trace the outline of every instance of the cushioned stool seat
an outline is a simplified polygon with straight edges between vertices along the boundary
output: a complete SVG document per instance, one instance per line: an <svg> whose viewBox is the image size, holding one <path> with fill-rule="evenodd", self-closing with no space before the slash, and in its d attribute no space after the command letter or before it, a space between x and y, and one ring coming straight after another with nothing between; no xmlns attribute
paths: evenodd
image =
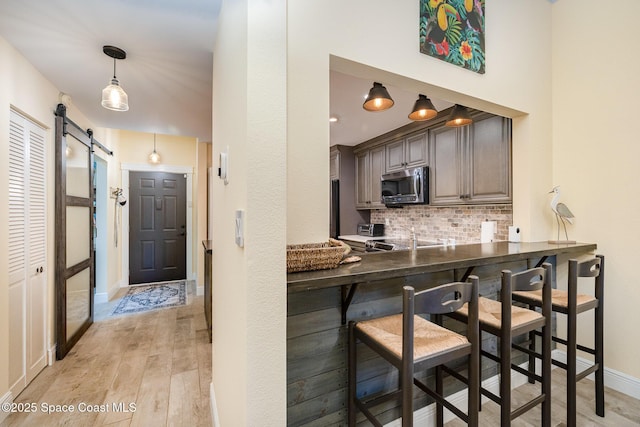
<svg viewBox="0 0 640 427"><path fill-rule="evenodd" d="M491 326L498 329L502 327L502 306L500 301L479 297L479 321L486 326ZM544 321L544 317L540 314L534 311L528 309L512 306L511 309L511 324L513 329L521 328L536 322L539 324ZM467 304L465 304L458 312L464 316L467 316Z"/></svg>
<svg viewBox="0 0 640 427"><path fill-rule="evenodd" d="M466 337L426 320L422 317L415 315L414 320L414 361L439 353L471 345ZM366 334L393 353L398 358L402 358L402 315L395 315L356 323L356 329Z"/></svg>

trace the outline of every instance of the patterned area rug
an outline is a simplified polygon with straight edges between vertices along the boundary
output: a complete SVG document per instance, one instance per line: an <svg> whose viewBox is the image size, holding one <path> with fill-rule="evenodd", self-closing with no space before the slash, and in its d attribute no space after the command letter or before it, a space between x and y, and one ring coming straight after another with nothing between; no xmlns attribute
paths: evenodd
<svg viewBox="0 0 640 427"><path fill-rule="evenodd" d="M131 286L127 293L115 308L111 314L114 315L137 313L153 310L181 306L186 305L187 300L186 295L186 285L185 281L148 285Z"/></svg>

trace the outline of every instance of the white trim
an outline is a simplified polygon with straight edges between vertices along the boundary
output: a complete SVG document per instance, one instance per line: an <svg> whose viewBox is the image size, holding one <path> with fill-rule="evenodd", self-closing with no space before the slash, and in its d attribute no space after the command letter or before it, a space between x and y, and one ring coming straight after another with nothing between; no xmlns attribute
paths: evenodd
<svg viewBox="0 0 640 427"><path fill-rule="evenodd" d="M217 408L213 383L210 383L210 404L211 416L212 422L214 427L220 427L220 422L219 420Z"/></svg>
<svg viewBox="0 0 640 427"><path fill-rule="evenodd" d="M121 179L123 194L126 199L129 200L129 190L130 186L129 177L129 171L148 172L162 172L182 174L187 175L186 180L186 228L187 232L186 245L186 279L191 280L195 278L196 274L193 269L193 238L194 234L193 223L193 180L194 168L189 166L156 165L121 163ZM120 231L121 257L122 269L120 282L122 287L128 286L129 278L129 202L121 208L121 222L122 226Z"/></svg>
<svg viewBox="0 0 640 427"><path fill-rule="evenodd" d="M108 294L107 292L102 292L100 293L95 293L94 298L94 304L101 304L106 303L109 301Z"/></svg>
<svg viewBox="0 0 640 427"><path fill-rule="evenodd" d="M605 366L604 371L604 382L605 386L632 397L636 399L640 399L640 379L633 377L629 375ZM580 372L592 365L594 363L587 359L581 357L577 357L577 372ZM554 350L552 353L553 358L566 364L566 352L562 350ZM595 381L594 373L586 377Z"/></svg>
<svg viewBox="0 0 640 427"><path fill-rule="evenodd" d="M204 294L204 286L202 286L198 285L196 288L196 295L199 296L203 296Z"/></svg>
<svg viewBox="0 0 640 427"><path fill-rule="evenodd" d="M7 391L0 399L0 405L3 405L9 403L13 403L13 396L11 392ZM11 412L10 411L6 411L0 410L0 423L2 423L7 417Z"/></svg>
<svg viewBox="0 0 640 427"><path fill-rule="evenodd" d="M47 362L48 366L53 366L54 362L55 364L56 356L56 343L47 350Z"/></svg>

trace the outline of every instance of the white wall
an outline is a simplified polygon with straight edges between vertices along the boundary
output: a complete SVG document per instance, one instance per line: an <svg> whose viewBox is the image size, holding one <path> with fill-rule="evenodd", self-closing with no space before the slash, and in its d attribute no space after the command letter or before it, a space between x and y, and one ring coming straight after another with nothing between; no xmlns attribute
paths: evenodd
<svg viewBox="0 0 640 427"><path fill-rule="evenodd" d="M219 153L228 147L229 161L229 181L227 186L218 178L213 179L213 323L214 327L213 382L221 426L286 425L286 296L285 255L286 211L286 0L237 0L223 3L214 53L213 85L214 89L213 164L217 169ZM245 214L244 248L234 245L235 210L243 210Z"/></svg>
<svg viewBox="0 0 640 427"><path fill-rule="evenodd" d="M637 39L637 18L640 14L640 3L636 0L621 0L611 4L606 18L599 7L587 7L582 0L561 0L553 6L553 178L553 185L561 185L562 199L576 216L575 226L569 226L569 238L598 243L598 253L605 255L605 366L640 379L640 342L636 339L640 316L637 303L640 299L640 287L636 282L637 245L640 240L640 202L635 184L640 182L640 145L637 128L637 100L640 89L638 74L640 59L634 52ZM580 336L591 343L591 316L585 316L580 323Z"/></svg>

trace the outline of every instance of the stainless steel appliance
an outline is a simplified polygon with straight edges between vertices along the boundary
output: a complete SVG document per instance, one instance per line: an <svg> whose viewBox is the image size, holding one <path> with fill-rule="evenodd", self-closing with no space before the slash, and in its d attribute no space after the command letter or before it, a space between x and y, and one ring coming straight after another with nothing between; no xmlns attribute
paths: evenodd
<svg viewBox="0 0 640 427"><path fill-rule="evenodd" d="M400 171L382 175L381 182L381 195L382 201L385 205L389 206L409 204L426 204L429 200L429 183L428 179L429 173L428 167L420 167L416 168L411 168Z"/></svg>
<svg viewBox="0 0 640 427"><path fill-rule="evenodd" d="M397 239L385 239L383 240L367 240L365 243L365 248L366 252L379 252L401 250L409 250L412 246L412 241L408 239L407 240ZM443 246L443 244L435 241L428 241L418 240L416 245L418 249L422 248L438 246Z"/></svg>
<svg viewBox="0 0 640 427"><path fill-rule="evenodd" d="M384 235L384 224L366 223L359 223L357 229L357 234L362 236L366 236L375 237Z"/></svg>

